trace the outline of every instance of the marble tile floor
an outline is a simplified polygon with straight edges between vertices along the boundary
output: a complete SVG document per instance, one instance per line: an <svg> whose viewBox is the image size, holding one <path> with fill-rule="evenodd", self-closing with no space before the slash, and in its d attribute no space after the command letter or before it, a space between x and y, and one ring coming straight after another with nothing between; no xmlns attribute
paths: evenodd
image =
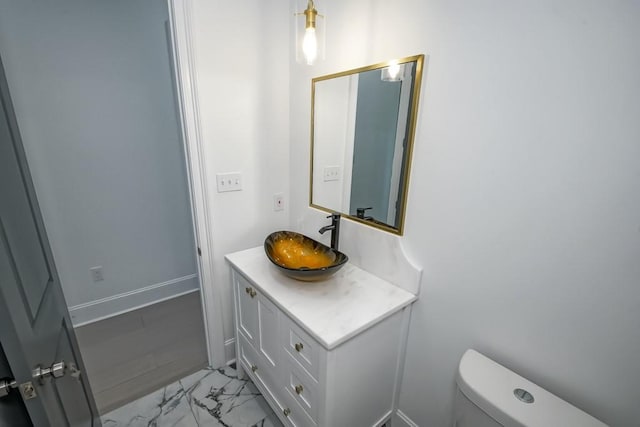
<svg viewBox="0 0 640 427"><path fill-rule="evenodd" d="M103 427L244 427L282 427L282 425L254 384L248 379L242 380L238 379L235 370L231 366L218 369L204 369L102 416Z"/></svg>

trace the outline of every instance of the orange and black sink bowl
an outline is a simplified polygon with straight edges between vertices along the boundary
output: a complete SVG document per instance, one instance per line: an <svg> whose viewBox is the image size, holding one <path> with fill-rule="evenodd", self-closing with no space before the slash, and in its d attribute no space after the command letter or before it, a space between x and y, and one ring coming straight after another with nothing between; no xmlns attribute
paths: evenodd
<svg viewBox="0 0 640 427"><path fill-rule="evenodd" d="M326 279L338 271L348 260L348 256L341 252L325 245L299 233L288 231L278 231L270 234L265 240L264 247L267 257L283 274L294 279L304 281L320 281Z"/></svg>

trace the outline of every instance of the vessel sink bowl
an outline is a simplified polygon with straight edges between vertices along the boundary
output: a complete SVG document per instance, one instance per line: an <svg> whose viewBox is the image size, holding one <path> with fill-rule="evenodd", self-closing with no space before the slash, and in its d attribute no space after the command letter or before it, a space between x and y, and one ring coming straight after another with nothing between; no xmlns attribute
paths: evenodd
<svg viewBox="0 0 640 427"><path fill-rule="evenodd" d="M318 281L326 279L338 271L348 260L347 255L299 233L288 231L278 231L270 234L265 240L264 247L267 257L282 273L291 278L303 281Z"/></svg>

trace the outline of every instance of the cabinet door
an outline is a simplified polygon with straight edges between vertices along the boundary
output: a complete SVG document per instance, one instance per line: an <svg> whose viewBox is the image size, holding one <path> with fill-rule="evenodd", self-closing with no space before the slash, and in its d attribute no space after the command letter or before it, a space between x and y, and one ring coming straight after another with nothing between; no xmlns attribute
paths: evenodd
<svg viewBox="0 0 640 427"><path fill-rule="evenodd" d="M243 276L234 271L233 275L236 288L236 292L238 300L238 312L237 314L238 328L245 336L252 345L256 346L257 342L258 320L258 295L257 291Z"/></svg>
<svg viewBox="0 0 640 427"><path fill-rule="evenodd" d="M262 295L259 295L258 301L259 333L259 343L258 347L259 351L272 366L275 367L279 358L278 350L279 348L278 323L278 310L272 302Z"/></svg>
<svg viewBox="0 0 640 427"><path fill-rule="evenodd" d="M256 349L265 366L263 373L265 379L275 390L279 390L283 384L283 380L281 375L279 375L279 367L281 364L281 355L279 343L278 324L279 311L273 303L263 295L258 295L257 306L258 304L258 336Z"/></svg>

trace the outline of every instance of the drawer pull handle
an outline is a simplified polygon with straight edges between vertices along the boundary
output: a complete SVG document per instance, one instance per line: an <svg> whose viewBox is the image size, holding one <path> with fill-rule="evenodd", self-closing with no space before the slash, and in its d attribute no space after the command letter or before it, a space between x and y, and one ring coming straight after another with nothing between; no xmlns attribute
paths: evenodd
<svg viewBox="0 0 640 427"><path fill-rule="evenodd" d="M294 346L296 351L299 352L300 352L304 347L302 343L296 343Z"/></svg>
<svg viewBox="0 0 640 427"><path fill-rule="evenodd" d="M291 411L289 408L287 408L283 410L283 413L285 417L288 417L290 415Z"/></svg>
<svg viewBox="0 0 640 427"><path fill-rule="evenodd" d="M256 372L258 369L259 368L255 365L251 365L251 368L252 372Z"/></svg>
<svg viewBox="0 0 640 427"><path fill-rule="evenodd" d="M296 385L295 388L296 393L299 395L303 392L303 386L301 385Z"/></svg>
<svg viewBox="0 0 640 427"><path fill-rule="evenodd" d="M251 298L254 298L256 295L256 291L250 287L246 287L248 288L245 288L245 292L250 295Z"/></svg>

